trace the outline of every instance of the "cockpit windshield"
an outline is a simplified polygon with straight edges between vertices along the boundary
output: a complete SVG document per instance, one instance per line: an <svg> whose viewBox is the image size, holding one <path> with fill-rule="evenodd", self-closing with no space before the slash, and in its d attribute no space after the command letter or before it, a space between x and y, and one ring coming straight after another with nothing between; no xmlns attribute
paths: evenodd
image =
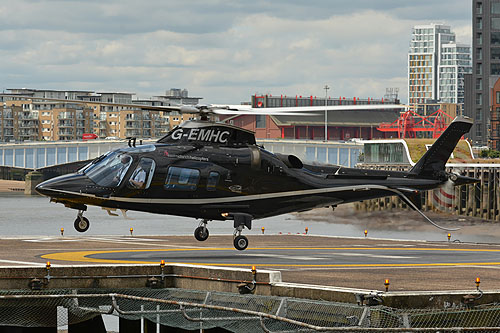
<svg viewBox="0 0 500 333"><path fill-rule="evenodd" d="M88 177L97 184L104 187L115 187L119 186L132 162L132 157L122 151L115 151L110 153L96 163L87 167L83 171Z"/></svg>

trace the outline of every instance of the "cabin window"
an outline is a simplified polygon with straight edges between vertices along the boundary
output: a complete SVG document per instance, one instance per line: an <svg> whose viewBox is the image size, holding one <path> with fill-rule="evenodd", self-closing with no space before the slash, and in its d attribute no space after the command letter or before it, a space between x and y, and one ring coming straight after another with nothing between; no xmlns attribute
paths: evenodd
<svg viewBox="0 0 500 333"><path fill-rule="evenodd" d="M129 188L140 189L146 189L150 186L155 168L155 163L153 159L147 158L141 158L136 168L133 172L130 177L127 185Z"/></svg>
<svg viewBox="0 0 500 333"><path fill-rule="evenodd" d="M218 182L220 176L218 172L215 172L213 171L209 173L207 180L207 191L216 191Z"/></svg>
<svg viewBox="0 0 500 333"><path fill-rule="evenodd" d="M198 182L199 182L200 174L199 170L195 169L175 167L169 167L166 182L164 187L168 190L192 191L196 190Z"/></svg>

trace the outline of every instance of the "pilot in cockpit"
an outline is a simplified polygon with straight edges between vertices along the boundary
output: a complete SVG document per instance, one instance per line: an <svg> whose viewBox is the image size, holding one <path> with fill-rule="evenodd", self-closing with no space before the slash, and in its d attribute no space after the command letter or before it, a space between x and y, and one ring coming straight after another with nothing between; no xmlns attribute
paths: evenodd
<svg viewBox="0 0 500 333"><path fill-rule="evenodd" d="M130 185L135 188L140 189L144 187L146 179L146 173L145 168L146 170L148 166L147 163L143 160L141 160L141 161L136 169L133 173L129 181Z"/></svg>
<svg viewBox="0 0 500 333"><path fill-rule="evenodd" d="M121 181L125 175L128 169L131 159L131 157L127 155L122 155L121 158L121 162L122 164L119 169L118 172L114 178L114 182L117 184L121 183Z"/></svg>

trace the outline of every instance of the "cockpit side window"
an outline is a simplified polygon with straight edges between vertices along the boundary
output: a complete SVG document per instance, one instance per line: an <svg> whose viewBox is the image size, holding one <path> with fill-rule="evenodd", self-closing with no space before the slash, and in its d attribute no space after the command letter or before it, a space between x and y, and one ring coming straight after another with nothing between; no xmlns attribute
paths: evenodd
<svg viewBox="0 0 500 333"><path fill-rule="evenodd" d="M93 181L97 184L104 187L116 187L120 185L128 170L132 162L132 158L130 155L119 152L113 152L98 162L92 167L85 169L85 174Z"/></svg>
<svg viewBox="0 0 500 333"><path fill-rule="evenodd" d="M211 171L208 176L207 181L207 185L206 190L209 191L215 191L217 190L217 186L220 176L218 172L212 171Z"/></svg>
<svg viewBox="0 0 500 333"><path fill-rule="evenodd" d="M196 169L176 167L170 167L168 170L167 176L164 188L168 190L191 191L196 191L200 176L200 171Z"/></svg>
<svg viewBox="0 0 500 333"><path fill-rule="evenodd" d="M148 158L141 158L136 168L131 175L128 181L127 185L129 188L140 189L146 189L150 186L154 172L155 168L155 160Z"/></svg>

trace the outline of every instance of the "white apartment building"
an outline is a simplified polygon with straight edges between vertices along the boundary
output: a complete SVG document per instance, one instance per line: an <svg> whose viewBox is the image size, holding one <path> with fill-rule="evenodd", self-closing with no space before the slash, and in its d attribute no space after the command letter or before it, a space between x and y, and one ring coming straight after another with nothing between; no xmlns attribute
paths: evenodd
<svg viewBox="0 0 500 333"><path fill-rule="evenodd" d="M471 66L470 47L462 44L456 44L456 38L455 33L451 32L450 26L439 24L431 24L427 25L420 25L414 27L408 55L408 102L411 104L421 104L430 101L440 101L450 103L463 103L464 86L463 83L463 74L471 72Z"/></svg>
<svg viewBox="0 0 500 333"><path fill-rule="evenodd" d="M438 101L445 103L454 103L464 105L464 75L472 73L471 47L469 45L453 43L448 43L441 46L442 50L439 65L438 63L439 76Z"/></svg>

